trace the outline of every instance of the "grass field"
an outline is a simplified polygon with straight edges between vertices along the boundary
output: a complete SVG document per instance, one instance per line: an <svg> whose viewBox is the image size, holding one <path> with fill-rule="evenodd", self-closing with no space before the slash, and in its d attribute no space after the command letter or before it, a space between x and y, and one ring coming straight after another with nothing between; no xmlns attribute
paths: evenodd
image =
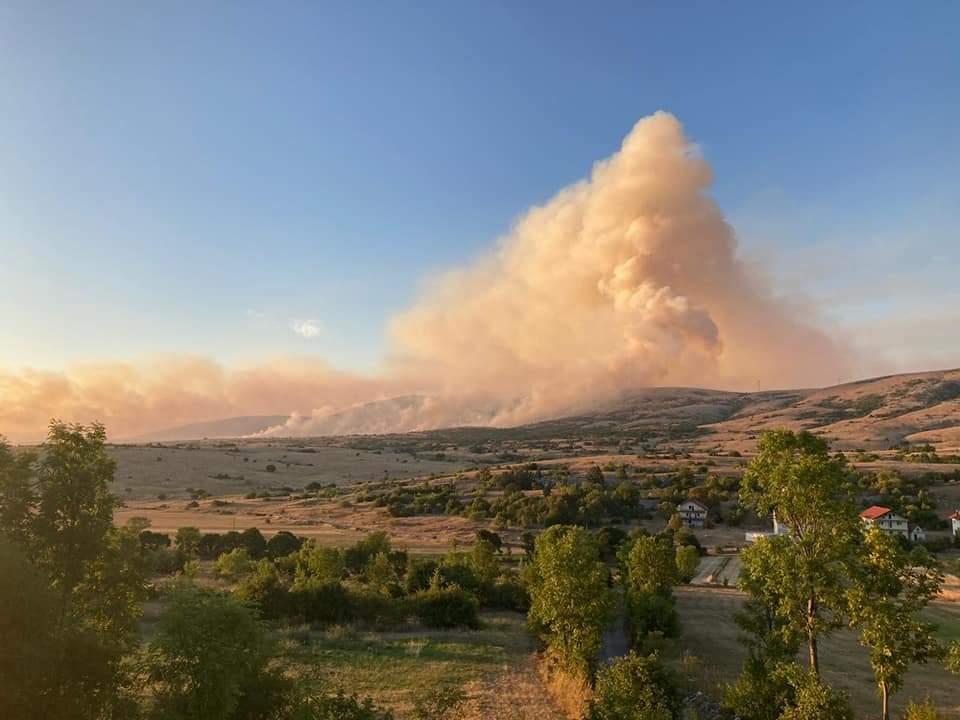
<svg viewBox="0 0 960 720"><path fill-rule="evenodd" d="M680 650L698 657L697 681L704 691L719 696L721 683L732 681L739 671L746 652L737 640L738 632L733 617L744 597L736 591L716 588L684 586L676 589L677 605L682 625ZM851 632L843 631L824 641L821 647L821 660L824 677L831 685L848 691L858 719L875 718L878 714L879 703L865 648L861 647ZM911 667L903 689L892 698L893 717L900 717L909 699L921 700L929 696L938 706L944 720L960 720L960 680L949 674L938 664ZM941 624L941 637L946 640L960 638L960 608L953 604L938 603L928 611L931 619Z"/></svg>
<svg viewBox="0 0 960 720"><path fill-rule="evenodd" d="M483 627L476 631L412 629L404 632L368 633L345 628L335 628L325 631L311 631L307 626L279 630L284 655L302 671L314 671L326 682L375 699L377 703L394 710L399 719L408 718L417 696L441 683L464 688L469 699L456 717L495 720L560 720L560 715L547 698L532 666L533 642L525 628L525 616L514 613L488 613L483 615Z"/></svg>

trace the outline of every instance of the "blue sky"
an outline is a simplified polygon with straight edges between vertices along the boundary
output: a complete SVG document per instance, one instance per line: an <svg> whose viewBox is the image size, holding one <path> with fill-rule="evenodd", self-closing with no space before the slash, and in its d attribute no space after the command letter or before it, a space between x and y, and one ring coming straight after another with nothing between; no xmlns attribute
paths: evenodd
<svg viewBox="0 0 960 720"><path fill-rule="evenodd" d="M344 3L90 3L6 2L0 10L0 366L57 368L80 359L131 358L154 352L196 352L230 363L271 355L311 352L353 369L373 369L384 351L387 319L411 303L424 277L438 269L466 262L492 245L525 209L587 174L593 162L611 153L636 120L661 108L677 114L716 171L714 195L741 236L746 254L766 263L779 288L813 298L829 321L869 346L883 344L898 368L931 363L960 365L960 239L957 234L960 199L960 3L864 3L420 3ZM308 339L290 330L292 321L313 320L320 332Z"/></svg>

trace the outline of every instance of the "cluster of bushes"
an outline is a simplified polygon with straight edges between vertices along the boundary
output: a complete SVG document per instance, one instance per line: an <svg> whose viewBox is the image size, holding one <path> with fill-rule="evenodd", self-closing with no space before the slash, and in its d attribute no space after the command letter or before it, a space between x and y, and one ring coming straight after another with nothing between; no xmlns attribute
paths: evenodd
<svg viewBox="0 0 960 720"><path fill-rule="evenodd" d="M356 622L378 627L397 626L413 616L429 627L478 627L478 609L484 607L524 611L530 601L518 575L502 571L495 543L480 538L469 553L449 553L439 561L412 558L404 551L393 550L387 534L378 532L345 549L322 547L309 542L294 553L278 560L264 559L250 566L248 574L240 580L235 592L242 599L253 604L268 618L295 618L322 625ZM236 560L226 554L220 561L229 564Z"/></svg>
<svg viewBox="0 0 960 720"><path fill-rule="evenodd" d="M463 505L457 496L456 488L453 484L432 485L428 482L421 485L396 488L386 493L378 494L367 493L358 497L360 501L372 500L375 506L386 508L392 517L405 517L430 514L459 514L463 509Z"/></svg>

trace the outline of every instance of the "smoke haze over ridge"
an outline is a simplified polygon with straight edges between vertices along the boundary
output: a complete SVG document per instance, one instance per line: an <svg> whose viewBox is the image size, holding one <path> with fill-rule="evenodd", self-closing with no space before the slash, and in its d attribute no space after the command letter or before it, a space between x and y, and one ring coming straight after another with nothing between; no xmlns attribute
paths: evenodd
<svg viewBox="0 0 960 720"><path fill-rule="evenodd" d="M0 430L14 439L38 436L49 417L78 421L103 420L114 437L131 437L162 427L237 414L295 414L287 424L269 431L278 435L399 431L468 424L508 426L585 409L635 388L660 385L690 385L742 389L826 385L851 371L849 351L820 327L815 311L778 298L760 275L738 256L736 236L708 194L713 172L672 115L658 113L637 122L616 154L596 164L589 178L563 189L543 205L530 209L486 257L430 279L417 302L390 321L390 348L381 374L369 377L333 369L319 360L278 360L243 369L227 369L209 358L164 356L142 363L99 363L60 372L0 369ZM410 396L380 409L379 416L336 414L369 401Z"/></svg>

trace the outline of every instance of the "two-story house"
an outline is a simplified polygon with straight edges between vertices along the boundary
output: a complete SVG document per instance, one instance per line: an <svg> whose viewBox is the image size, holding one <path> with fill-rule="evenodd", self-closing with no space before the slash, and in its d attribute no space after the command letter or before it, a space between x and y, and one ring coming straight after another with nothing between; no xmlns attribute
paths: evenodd
<svg viewBox="0 0 960 720"><path fill-rule="evenodd" d="M861 521L866 525L871 526L875 526L885 532L893 534L899 534L905 537L909 537L909 527L907 519L898 515L891 509L881 506L874 505L860 513Z"/></svg>
<svg viewBox="0 0 960 720"><path fill-rule="evenodd" d="M951 522L951 526L952 534L956 536L956 535L960 534L960 510L950 515L949 519Z"/></svg>
<svg viewBox="0 0 960 720"><path fill-rule="evenodd" d="M706 519L707 513L707 508L694 500L688 500L677 505L677 513L684 526L690 528L702 528Z"/></svg>

